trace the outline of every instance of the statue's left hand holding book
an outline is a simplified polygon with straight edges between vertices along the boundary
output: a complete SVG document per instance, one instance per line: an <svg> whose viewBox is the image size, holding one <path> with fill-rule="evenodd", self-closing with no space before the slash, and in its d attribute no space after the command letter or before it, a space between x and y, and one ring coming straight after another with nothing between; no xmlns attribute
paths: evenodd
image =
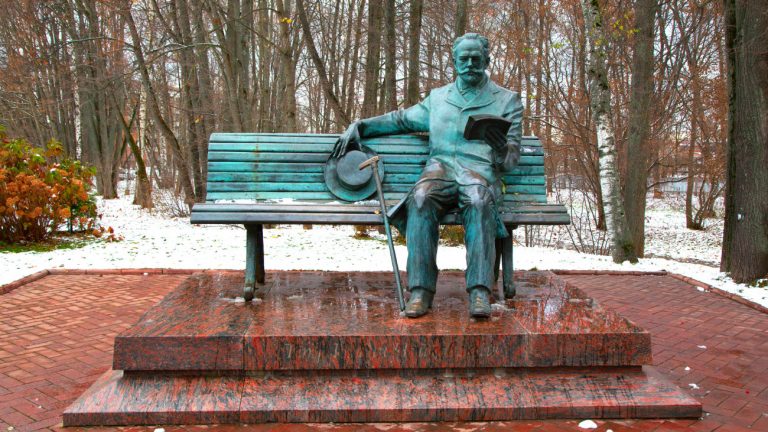
<svg viewBox="0 0 768 432"><path fill-rule="evenodd" d="M463 134L465 139L470 140L483 140L487 142L497 151L503 151L507 144L506 134L513 123L507 119L496 115L484 114L477 114L469 117Z"/></svg>

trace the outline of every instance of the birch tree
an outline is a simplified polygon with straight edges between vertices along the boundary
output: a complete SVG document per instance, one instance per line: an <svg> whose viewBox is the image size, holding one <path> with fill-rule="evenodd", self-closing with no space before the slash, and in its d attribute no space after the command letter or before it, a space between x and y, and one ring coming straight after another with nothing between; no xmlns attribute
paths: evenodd
<svg viewBox="0 0 768 432"><path fill-rule="evenodd" d="M602 12L598 0L582 0L585 29L587 37L589 91L593 122L597 132L597 140L599 175L606 218L606 227L612 246L612 257L614 262L619 263L624 261L637 262L630 233L627 228L626 217L621 197L621 190L616 155L615 137L611 122L611 98L606 65L606 46L607 40L604 33Z"/></svg>

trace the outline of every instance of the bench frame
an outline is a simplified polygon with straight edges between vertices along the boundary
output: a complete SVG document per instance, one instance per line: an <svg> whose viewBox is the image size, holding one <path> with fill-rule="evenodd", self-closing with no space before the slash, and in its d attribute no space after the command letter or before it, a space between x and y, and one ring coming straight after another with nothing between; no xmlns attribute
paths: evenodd
<svg viewBox="0 0 768 432"><path fill-rule="evenodd" d="M246 262L244 295L247 300L251 300L257 287L265 283L264 249L263 230L265 224L318 224L341 225L383 225L378 202L368 201L363 206L359 203L293 202L289 203L261 200L253 203L228 203L211 202L195 204L192 210L191 224L243 224L246 229ZM546 196L535 198L540 202L506 202L499 208L501 219L510 233L520 225L565 225L570 223L570 218L564 206L544 203ZM511 235L504 239L496 239L496 281L501 274L503 280L500 296L508 299L516 295L513 280L513 248ZM284 144L265 144L273 152L281 145L285 146L285 156L291 155L290 146L292 141L301 142L306 152L306 143L316 137L325 141L336 139L332 136L308 134L256 134L253 138L254 142L267 142L270 136ZM461 216L454 210L445 215L441 220L442 225L461 225ZM209 151L209 167L221 160L231 160L233 153L219 153L218 160L212 145ZM241 139L244 134L213 134L210 141L225 139L232 135L238 142L249 142ZM260 156L243 151L237 153L258 161ZM388 156L397 161L398 153L390 153L382 158L386 165ZM387 198L388 207L396 203ZM524 140L538 140L534 137L524 137ZM392 136L396 140L402 140L403 136ZM243 171L257 173L256 164L251 171ZM270 198L281 194L270 192ZM313 159L324 158L318 154ZM271 189L272 184L263 183ZM286 197L292 193L285 191Z"/></svg>

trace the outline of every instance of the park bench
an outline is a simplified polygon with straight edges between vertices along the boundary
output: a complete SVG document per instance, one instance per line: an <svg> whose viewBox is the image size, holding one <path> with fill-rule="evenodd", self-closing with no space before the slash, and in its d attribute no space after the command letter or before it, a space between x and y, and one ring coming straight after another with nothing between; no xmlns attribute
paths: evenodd
<svg viewBox="0 0 768 432"><path fill-rule="evenodd" d="M256 283L263 284L265 279L263 231L263 224L383 225L377 201L344 202L331 194L324 181L323 168L339 135L329 134L213 133L210 139L208 154L207 198L205 203L194 204L191 215L191 224L243 224L247 231L246 252L245 299L252 298ZM565 206L546 203L546 193L543 150L539 138L527 136L522 139L520 165L502 179L505 185L504 202L500 209L501 218L510 231L521 225L562 225L571 223ZM389 208L405 196L417 180L428 157L427 137L418 135L396 135L362 140L364 144L378 153L385 164L384 195ZM512 250L512 237L497 241L497 269L501 268L504 295L508 298L514 296ZM454 212L443 217L442 224L461 224L460 215Z"/></svg>

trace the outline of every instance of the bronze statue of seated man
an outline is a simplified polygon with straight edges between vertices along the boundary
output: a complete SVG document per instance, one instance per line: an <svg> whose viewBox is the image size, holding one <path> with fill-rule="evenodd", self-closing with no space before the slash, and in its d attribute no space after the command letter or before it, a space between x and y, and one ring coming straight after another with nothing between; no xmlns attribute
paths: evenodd
<svg viewBox="0 0 768 432"><path fill-rule="evenodd" d="M415 106L376 117L355 121L338 140L332 156L337 158L360 146L360 138L404 133L429 132L429 157L419 179L402 204L393 208L392 221L406 236L408 251L407 271L410 297L405 310L406 316L413 318L426 314L431 307L436 288L438 271L436 263L440 219L449 209L458 208L463 218L467 256L466 285L469 296L469 312L472 317L489 317L491 313L491 289L494 285L495 239L509 235L499 217L497 207L502 204L501 175L516 166L520 154L522 107L519 94L501 87L490 80L486 73L490 60L488 39L475 33L469 33L454 40L452 53L457 80L451 84L432 90L428 97ZM490 132L483 140L466 139L463 133L469 117L478 114L501 116L510 121L511 126L506 134Z"/></svg>

